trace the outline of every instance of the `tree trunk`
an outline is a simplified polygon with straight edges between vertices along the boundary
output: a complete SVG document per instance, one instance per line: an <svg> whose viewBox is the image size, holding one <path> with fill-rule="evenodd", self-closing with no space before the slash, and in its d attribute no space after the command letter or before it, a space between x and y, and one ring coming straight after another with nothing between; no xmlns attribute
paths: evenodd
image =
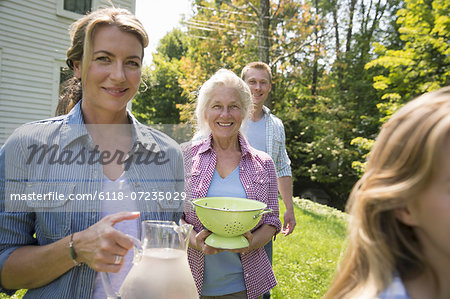
<svg viewBox="0 0 450 299"><path fill-rule="evenodd" d="M314 2L315 8L316 18L316 23L314 26L314 37L315 41L314 50L314 60L313 64L312 81L311 94L313 97L313 101L317 93L318 72L319 46L319 37L318 28L319 24L317 23L319 12L318 0L315 0Z"/></svg>
<svg viewBox="0 0 450 299"><path fill-rule="evenodd" d="M343 75L343 67L342 69L343 64L342 57L340 39L339 30L338 13L338 9L337 4L336 2L332 9L333 22L333 26L335 31L335 41L336 63L336 69L337 77L338 79L336 83L337 85L337 90L341 91L342 87Z"/></svg>
<svg viewBox="0 0 450 299"><path fill-rule="evenodd" d="M345 52L346 54L350 52L351 42L352 37L353 21L355 9L356 4L357 0L350 0L349 15L349 23L346 40L346 48Z"/></svg>
<svg viewBox="0 0 450 299"><path fill-rule="evenodd" d="M338 15L337 10L339 9L335 6L332 10L333 20L333 26L335 30L335 44L336 58L339 62L341 58L340 42L339 31L338 19Z"/></svg>
<svg viewBox="0 0 450 299"><path fill-rule="evenodd" d="M260 0L260 3L257 24L258 50L258 56L259 60L268 64L269 64L270 60L269 50L270 50L269 38L270 16L270 0Z"/></svg>

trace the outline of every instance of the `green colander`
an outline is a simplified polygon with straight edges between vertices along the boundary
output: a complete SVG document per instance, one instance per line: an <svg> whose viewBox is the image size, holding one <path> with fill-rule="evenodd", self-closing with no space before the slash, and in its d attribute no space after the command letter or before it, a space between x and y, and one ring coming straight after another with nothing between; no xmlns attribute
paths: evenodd
<svg viewBox="0 0 450 299"><path fill-rule="evenodd" d="M202 224L213 233L204 242L211 247L226 249L235 249L247 247L249 244L246 238L241 235L254 228L258 223L262 215L267 213L271 213L272 209L266 209L267 205L259 201L241 198L225 197L208 197L194 200L193 203L197 215Z"/></svg>

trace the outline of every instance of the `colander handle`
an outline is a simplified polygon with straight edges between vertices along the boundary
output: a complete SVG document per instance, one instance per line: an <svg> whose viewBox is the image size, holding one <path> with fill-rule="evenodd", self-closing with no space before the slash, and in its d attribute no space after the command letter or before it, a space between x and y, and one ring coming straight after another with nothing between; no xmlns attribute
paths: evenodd
<svg viewBox="0 0 450 299"><path fill-rule="evenodd" d="M265 214L267 214L273 212L273 210L269 208L267 208L263 210L257 214L253 216L253 219L255 219Z"/></svg>

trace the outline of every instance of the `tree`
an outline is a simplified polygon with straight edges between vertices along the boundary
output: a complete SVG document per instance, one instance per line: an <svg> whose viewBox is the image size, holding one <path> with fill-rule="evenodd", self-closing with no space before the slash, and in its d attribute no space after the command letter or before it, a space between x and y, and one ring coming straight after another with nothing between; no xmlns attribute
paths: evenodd
<svg viewBox="0 0 450 299"><path fill-rule="evenodd" d="M295 168L296 187L317 183L335 196L335 206L342 208L350 190L357 179L359 172L352 166L365 160L366 151L365 147L358 147L351 141L360 136L374 136L378 130L378 111L376 106L377 92L372 86L373 70L365 70L364 65L372 59L371 44L378 40L385 40L385 31L390 28L379 28L381 20L389 24L398 6L397 1L362 1L316 0L311 3L310 15L313 22L311 38L312 51L298 62L301 66L297 74L291 73L287 82L298 87L295 95L285 96L277 92L288 89L278 85L275 97L283 99L279 106L278 114L287 124L287 138L293 143L289 145L292 158ZM297 61L289 59L286 69ZM292 122L294 110L297 116Z"/></svg>
<svg viewBox="0 0 450 299"><path fill-rule="evenodd" d="M272 96L268 103L274 113L284 121L286 131L288 152L292 161L296 194L308 186L320 186L337 198L335 206L342 207L352 186L357 178L372 138L376 135L379 125L380 112L377 107L379 93L372 85L374 76L379 75L380 67L364 68L374 58L373 43L378 42L390 50L403 45L396 32L395 13L401 5L401 0L249 0L194 0L193 5L194 16L184 23L187 27L183 50L173 50L182 54L168 64L164 64L165 56L161 56L162 62L156 59L152 73L152 86L163 86L161 82L168 82L165 74L175 73L183 101L178 102L174 107L181 108L180 121L191 122L197 89L220 68L227 68L239 74L244 65L251 61L260 60L268 62L274 72ZM161 49L161 53L169 53L168 49ZM158 94L171 98L160 90Z"/></svg>
<svg viewBox="0 0 450 299"><path fill-rule="evenodd" d="M188 53L183 59L182 73L186 75L179 81L186 95L190 97L191 102L195 101L196 92L203 82L220 68L228 68L239 74L241 70L248 62L259 60L266 61L274 70L277 75L285 66L289 66L288 72L300 72L302 65L303 57L307 57L311 46L310 35L314 23L310 21L311 15L307 4L303 4L299 1L289 0L274 2L266 0L259 0L245 1L241 0L229 1L218 1L198 0L193 2L194 16L184 23L188 26L187 34L191 37ZM188 121L193 110L192 104L186 104L184 108L182 120ZM272 102L270 98L265 104L272 108ZM273 84L273 90L277 90L277 85Z"/></svg>
<svg viewBox="0 0 450 299"><path fill-rule="evenodd" d="M395 1L367 0L315 0L311 1L289 0L272 1L262 0L242 1L196 0L194 4L195 15L186 22L188 34L191 38L188 51L183 59L181 85L185 95L194 100L196 90L221 66L239 73L243 66L250 61L261 60L268 62L274 72L274 78L272 95L275 100L268 103L276 114L284 121L288 143L288 151L293 164L295 188L297 193L309 185L319 185L339 198L342 204L359 173L351 167L353 162L363 160L365 152L350 143L360 135L373 136L378 129L376 100L377 94L372 85L373 71L363 69L364 65L372 59L371 46L372 42L383 38L379 25L390 11L395 11ZM184 117L188 120L193 110L193 104L185 104Z"/></svg>
<svg viewBox="0 0 450 299"><path fill-rule="evenodd" d="M405 0L403 8L398 11L396 29L400 41L395 40L392 44L375 43L375 51L379 56L365 65L366 69L377 72L377 76L374 77L374 86L378 91L380 101L376 104L381 113L378 123L382 124L396 111L408 101L420 94L438 89L450 83L450 19L449 14L450 2L443 0L429 1ZM360 136L353 141L365 148L367 153L374 141L367 136ZM363 163L354 164L363 171L364 167Z"/></svg>
<svg viewBox="0 0 450 299"><path fill-rule="evenodd" d="M188 99L183 94L183 90L179 85L178 81L182 74L180 70L182 64L181 60L184 56L187 50L187 37L180 29L175 29L170 32L161 40L156 52L153 56L153 61L151 66L144 69L140 91L133 101L133 109L137 118L142 122L149 124L178 124L180 121L180 112L179 105L185 104Z"/></svg>
<svg viewBox="0 0 450 299"><path fill-rule="evenodd" d="M375 52L380 56L366 65L367 69L376 68L381 74L375 77L374 87L380 91L382 102L377 105L383 114L388 117L407 101L420 94L437 89L450 83L450 19L449 14L450 2L443 0L428 1L410 0L405 0L405 7L398 12L398 32L403 45L401 49L391 49L380 43L375 44ZM380 122L384 122L387 118L382 118Z"/></svg>

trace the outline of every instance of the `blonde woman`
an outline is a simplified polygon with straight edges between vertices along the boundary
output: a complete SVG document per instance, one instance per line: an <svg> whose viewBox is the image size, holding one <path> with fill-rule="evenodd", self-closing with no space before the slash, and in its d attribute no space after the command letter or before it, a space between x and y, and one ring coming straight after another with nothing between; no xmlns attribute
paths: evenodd
<svg viewBox="0 0 450 299"><path fill-rule="evenodd" d="M106 8L89 13L72 25L72 44L67 53L67 62L74 72L73 85L68 91L71 101L68 105L67 114L58 117L26 124L17 129L8 139L0 152L0 292L14 293L19 288L29 289L24 298L106 298L98 272L112 272L111 279L113 287L117 291L131 266L133 241L126 234L137 236L139 220L179 220L182 210L182 200L168 200L180 195L184 189L183 170L183 159L180 147L169 137L138 122L125 107L139 89L144 49L148 44L148 36L141 23L127 10L116 8ZM154 194L164 197L156 200ZM26 200L13 200L18 197Z"/></svg>
<svg viewBox="0 0 450 299"><path fill-rule="evenodd" d="M383 127L371 152L365 174L355 185L350 196L347 208L351 216L349 226L349 244L333 282L325 298L380 298L405 299L431 298L438 299L450 298L450 86L437 91L426 94L408 103L396 113Z"/></svg>

